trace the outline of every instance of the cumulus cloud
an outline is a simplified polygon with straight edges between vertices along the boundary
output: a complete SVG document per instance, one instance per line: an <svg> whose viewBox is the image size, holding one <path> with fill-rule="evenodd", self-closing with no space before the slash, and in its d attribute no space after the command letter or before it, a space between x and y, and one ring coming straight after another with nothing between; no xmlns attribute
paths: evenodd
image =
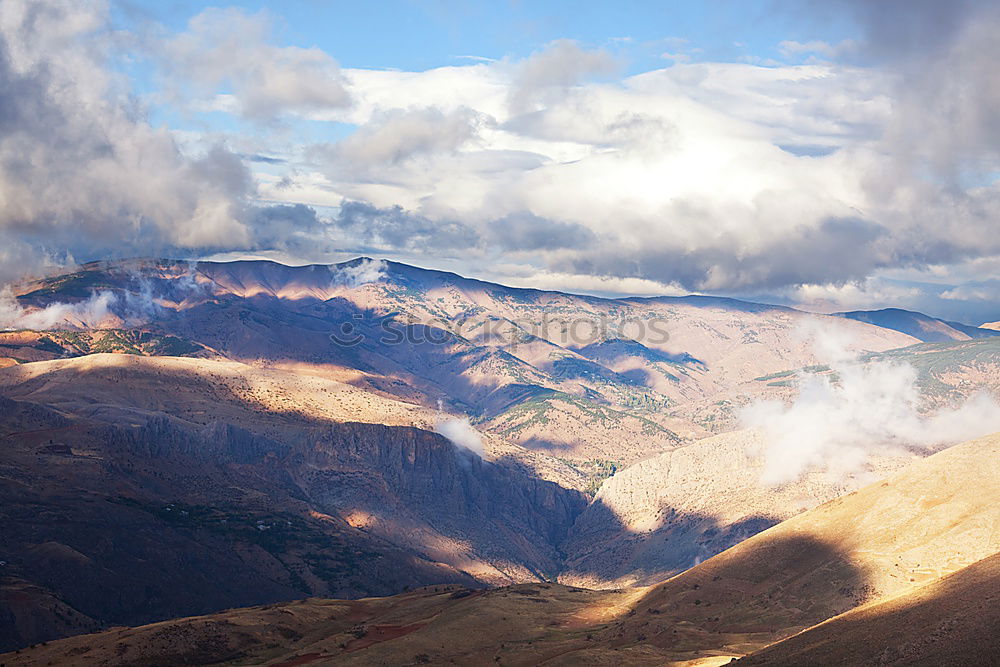
<svg viewBox="0 0 1000 667"><path fill-rule="evenodd" d="M521 212L508 215L491 222L487 229L488 241L493 246L516 251L554 250L562 248L580 248L591 246L595 240L595 235L592 230L577 223L543 219L528 212Z"/></svg>
<svg viewBox="0 0 1000 667"><path fill-rule="evenodd" d="M108 27L108 7L104 4L9 1L0 4L0 206L0 238L16 239L25 247L23 262L68 248L79 254L148 253L165 248L212 248L250 243L250 233L244 221L244 200L254 189L248 172L238 158L220 146L193 160L182 155L168 131L151 128L108 65L114 39Z"/></svg>
<svg viewBox="0 0 1000 667"><path fill-rule="evenodd" d="M915 115L904 123L900 114L930 107L922 101L906 102L920 88L930 88L921 77L938 64L904 68L899 57L883 57L879 67L858 60L895 25L886 17L905 16L899 30L923 36L938 20L938 10L917 2L918 19L898 5L893 12L873 9L878 30L838 44L787 41L782 46L791 56L812 52L843 62L767 67L729 63L683 64L598 85L587 77L612 72L612 60L570 42L559 42L519 63L503 62L422 72L350 74L358 110L368 109L358 136L378 136L395 103L400 118L438 98L496 121L479 125L473 141L452 140L450 106L441 106L441 151L436 135L422 124L412 130L412 146L435 138L418 162L396 159L396 146L411 146L406 123L396 125L383 162L391 167L352 184L345 159L329 170L335 188L382 210L397 206L431 224L463 224L475 232L460 238L481 252L488 247L536 255L534 260L554 272L680 283L688 289L742 291L813 286L832 289L893 269L948 264L1000 253L1000 238L991 232L1000 204L995 186L966 187L945 176L927 178L926 164L948 164L957 145L979 146L996 104L978 93L992 89L994 77L980 85L971 103L956 91L946 103L979 115L972 119L940 113L933 119ZM951 55L940 76L974 83L988 73L969 52L990 29L974 27L975 18L994 26L990 15L963 3L946 22L948 29L930 39L927 53ZM922 140L921 126L945 129L977 127L974 139L936 144ZM517 228L519 220L531 220L525 244L498 231ZM923 39L901 40L896 52ZM910 124L916 131L901 137L897 132ZM910 161L914 149L926 155ZM571 239L566 224L580 233Z"/></svg>
<svg viewBox="0 0 1000 667"><path fill-rule="evenodd" d="M917 305L925 293L923 290L874 278L867 278L863 280L847 282L838 285L826 284L804 284L792 291L791 295L794 302L814 312L822 312L826 313L853 310L875 309L889 303L904 307Z"/></svg>
<svg viewBox="0 0 1000 667"><path fill-rule="evenodd" d="M509 105L512 112L517 114L535 111L554 102L560 101L572 87L591 76L613 73L618 66L612 56L603 50L586 50L572 40L562 39L551 43L548 47L517 64L516 71L509 93Z"/></svg>
<svg viewBox="0 0 1000 667"><path fill-rule="evenodd" d="M336 217L332 223L339 232L360 248L418 250L430 247L441 249L467 248L476 246L479 241L478 233L467 225L454 221L433 221L426 217L406 211L400 206L380 208L364 202L347 201L342 204Z"/></svg>
<svg viewBox="0 0 1000 667"><path fill-rule="evenodd" d="M222 89L229 91L220 101L223 109L230 100L241 116L260 121L269 121L288 113L306 113L349 105L350 98L338 64L331 56L318 48L280 47L269 43L273 20L266 12L251 15L238 8L208 8L191 19L186 31L168 39L162 44L160 57L174 87L193 88L193 93L212 98Z"/></svg>
<svg viewBox="0 0 1000 667"><path fill-rule="evenodd" d="M778 485L794 481L810 470L826 470L835 476L860 473L871 456L911 450L926 450L1000 431L1000 407L993 397L983 393L974 395L958 407L925 413L916 371L910 364L879 361L861 364L844 346L845 340L819 335L818 357L829 359L829 373L804 373L798 377L798 395L790 404L774 401L758 401L744 408L741 414L742 425L762 429L764 436L764 467L761 480L768 484Z"/></svg>
<svg viewBox="0 0 1000 667"><path fill-rule="evenodd" d="M995 188L961 189L914 172L902 173L890 137L898 100L892 71L836 63L775 67L714 63L684 64L606 84L576 83L525 111L498 105L493 89L518 90L518 73L535 67L525 61L519 69L507 63L415 73L380 73L376 87L368 76L352 76L359 107L383 109L371 118L377 126L391 100L385 93L394 77L400 90L398 104L406 110L419 91L426 96L452 89L482 91L482 101L462 99L463 106L497 121L480 125L473 141L446 143L446 150L421 151L419 161L394 160L395 149L386 152L389 167L351 183L345 159L328 168L333 187L380 210L401 210L418 220L422 237L434 237L430 227L441 223L448 248L461 243L487 257L490 248L534 255L534 260L553 272L678 283L691 290L774 290L808 285L830 287L864 281L883 270L953 263L1000 252L1000 238L990 232L1000 204ZM418 147L428 131L422 125L412 140ZM393 239L385 236L379 248L388 251ZM455 236L456 223L469 231Z"/></svg>
<svg viewBox="0 0 1000 667"><path fill-rule="evenodd" d="M314 208L301 204L275 204L267 206L257 206L252 208L248 215L248 224L253 234L252 242L241 246L246 248L283 251L289 254L319 259L336 248L333 227L328 219L320 216Z"/></svg>
<svg viewBox="0 0 1000 667"><path fill-rule="evenodd" d="M470 451L480 458L484 458L485 452L481 434L472 426L467 418L458 418L439 422L434 430L445 437L457 447Z"/></svg>
<svg viewBox="0 0 1000 667"><path fill-rule="evenodd" d="M975 301L997 303L1000 299L1000 280L992 279L992 280L972 282L956 286L946 290L940 294L942 299L960 301Z"/></svg>
<svg viewBox="0 0 1000 667"><path fill-rule="evenodd" d="M436 107L411 110L395 110L379 113L350 136L333 146L318 147L314 150L327 153L326 158L340 164L346 169L357 171L395 166L407 160L423 155L452 152L477 136L477 126L485 122L482 115L465 108L461 108L445 112Z"/></svg>
<svg viewBox="0 0 1000 667"><path fill-rule="evenodd" d="M814 66L775 70L742 65L678 66L630 78L620 84L575 86L528 113L514 116L487 94L474 111L495 121L478 124L474 140L448 129L455 116L443 111L417 113L420 123L410 124L416 112L374 113L357 136L376 137L398 117L386 149L372 149L383 161L380 169L365 169L366 152L356 161L365 179L349 179L352 162L342 156L364 144L350 138L323 154L332 186L355 200L338 221L349 239L358 235L378 250L413 250L416 237L438 248L467 248L488 257L491 250L531 253L551 271L682 284L689 289L733 289L861 278L898 257L892 229L863 215L866 195L850 157L835 151L817 157L808 151L794 154L781 146L821 146L845 142L853 133L869 131L857 116L862 106L828 94L832 80L873 99L867 120L873 122L885 115L877 86L861 86L859 74ZM374 87L369 77L352 76L358 106L387 105L388 78L396 77L403 110L415 95L408 88L422 79L424 93L457 89L488 90L505 76L508 91L519 85L508 63L416 73L381 73ZM440 136L425 128L432 117L443 122ZM841 262L816 261L834 254ZM422 147L416 154L398 147ZM798 104L803 113L787 114ZM479 87L468 78L479 76Z"/></svg>

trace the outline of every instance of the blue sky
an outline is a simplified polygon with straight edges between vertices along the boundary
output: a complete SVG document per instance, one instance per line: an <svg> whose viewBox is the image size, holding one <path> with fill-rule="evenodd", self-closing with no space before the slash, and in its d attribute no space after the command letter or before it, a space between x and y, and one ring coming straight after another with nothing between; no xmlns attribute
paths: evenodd
<svg viewBox="0 0 1000 667"><path fill-rule="evenodd" d="M604 47L621 57L626 72L635 73L663 66L663 53L686 53L696 60L734 61L747 58L783 59L778 44L784 40L839 42L858 33L852 22L835 14L821 17L780 10L774 0L707 0L703 2L472 2L446 1L324 2L317 0L292 0L278 3L264 1L224 3L254 12L265 11L279 17L277 35L285 45L317 46L334 55L344 67L420 70L461 63L464 56L495 59L524 57L556 39L572 39L593 47ZM124 26L151 19L173 30L182 31L190 17L219 3L143 0L117 4L117 19Z"/></svg>
<svg viewBox="0 0 1000 667"><path fill-rule="evenodd" d="M47 264L140 254L185 257L262 255L289 261L330 262L355 254L377 255L520 286L615 294L712 293L763 298L825 311L899 306L969 322L1000 320L1000 83L994 73L999 54L1000 2L916 0L805 0L587 3L569 2L202 2L5 0L0 10L0 82L11 122L0 158L0 186L11 204L0 212L0 266L40 272Z"/></svg>
<svg viewBox="0 0 1000 667"><path fill-rule="evenodd" d="M707 0L700 2L481 2L398 0L375 2L345 2L302 0L213 3L178 0L119 0L112 4L115 25L124 30L135 30L151 24L173 32L184 32L190 19L208 8L227 6L271 17L275 39L286 46L317 47L334 56L343 68L419 71L473 63L483 60L524 59L556 40L571 39L587 47L605 49L615 58L617 74L628 75L659 69L674 62L673 57L689 62L751 62L766 65L801 62L812 54L783 52L780 46L784 41L838 43L856 36L857 25L834 13L817 17L806 12L787 12L774 0ZM179 129L237 131L242 127L228 114L184 114L150 99L148 109L153 121ZM151 68L143 60L129 59L133 89L148 94L157 91ZM297 124L304 136L340 138L351 132L350 126Z"/></svg>

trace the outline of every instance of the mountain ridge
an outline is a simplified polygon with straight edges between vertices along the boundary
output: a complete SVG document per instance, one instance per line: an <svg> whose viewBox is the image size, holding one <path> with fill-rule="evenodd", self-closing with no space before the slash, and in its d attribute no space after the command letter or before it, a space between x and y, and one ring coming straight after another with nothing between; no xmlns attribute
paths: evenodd
<svg viewBox="0 0 1000 667"><path fill-rule="evenodd" d="M886 308L877 310L840 312L833 315L837 316L862 321L898 331L913 336L923 342L942 342L950 340L966 340L1000 335L1000 333L984 326L978 327L936 318L923 313L896 308Z"/></svg>

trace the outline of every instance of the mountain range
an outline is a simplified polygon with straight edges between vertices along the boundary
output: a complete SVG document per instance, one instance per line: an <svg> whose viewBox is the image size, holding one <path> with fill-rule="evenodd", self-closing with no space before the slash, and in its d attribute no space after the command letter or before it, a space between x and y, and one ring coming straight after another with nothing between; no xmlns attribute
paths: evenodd
<svg viewBox="0 0 1000 667"><path fill-rule="evenodd" d="M0 437L4 447L0 476L0 650L21 650L0 660L25 665L86 655L90 664L202 664L208 660L303 665L334 656L346 663L473 662L472 655L496 654L500 662L585 664L730 659L791 661L829 649L829 636L848 636L861 617L902 628L899 617L939 605L960 619L960 605L997 571L985 560L1000 549L993 541L995 478L995 440L872 449L849 471L816 466L777 486L763 481L771 432L747 420L748 407L794 402L804 382L843 383L851 368L907 368L925 410L948 407L1000 388L1000 341L995 332L896 310L826 315L717 297L604 298L512 288L397 263L361 258L340 264L293 267L266 261L192 262L152 259L100 262L16 287L0 310ZM153 623L54 642L62 636Z"/></svg>

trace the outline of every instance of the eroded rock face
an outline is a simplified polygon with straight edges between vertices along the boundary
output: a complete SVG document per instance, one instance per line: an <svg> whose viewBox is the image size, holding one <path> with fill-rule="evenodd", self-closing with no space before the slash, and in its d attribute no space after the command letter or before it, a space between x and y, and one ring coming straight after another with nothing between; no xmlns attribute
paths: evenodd
<svg viewBox="0 0 1000 667"><path fill-rule="evenodd" d="M555 576L562 564L557 547L587 502L585 495L526 475L517 469L482 460L470 452L457 448L442 436L415 428L350 423L333 425L314 434L305 447L290 456L288 467L297 484L318 508L347 516L373 533L413 549L431 559L462 567L471 565L488 581L499 583Z"/></svg>
<svg viewBox="0 0 1000 667"><path fill-rule="evenodd" d="M518 469L483 461L436 434L409 427L288 420L281 439L220 421L199 426L162 413L134 426L66 416L27 402L3 400L4 467L0 480L0 520L5 529L0 557L5 563L1 595L19 602L0 618L5 649L112 624L132 624L232 607L319 595L349 597L391 594L412 586L447 582L478 586L493 582L530 581L557 573L559 565L557 546L586 502L582 494L533 478Z"/></svg>

